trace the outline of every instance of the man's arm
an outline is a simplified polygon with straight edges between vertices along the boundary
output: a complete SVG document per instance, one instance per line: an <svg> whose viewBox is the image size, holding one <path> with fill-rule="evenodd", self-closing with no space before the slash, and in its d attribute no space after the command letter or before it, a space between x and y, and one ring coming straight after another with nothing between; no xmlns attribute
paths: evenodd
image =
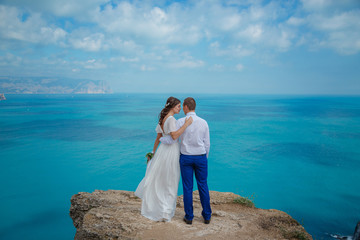
<svg viewBox="0 0 360 240"><path fill-rule="evenodd" d="M162 137L160 138L160 142L164 144L172 144L177 141L175 140L169 135L168 136ZM182 118L178 120L177 119L176 124L177 130L178 130L183 126L185 122L185 118Z"/></svg>
<svg viewBox="0 0 360 240"><path fill-rule="evenodd" d="M170 134L173 139L176 140L181 136L188 126L192 124L193 120L191 116L185 119L185 123L179 128L177 128L178 130L174 132L171 132Z"/></svg>
<svg viewBox="0 0 360 240"><path fill-rule="evenodd" d="M206 126L204 140L204 144L206 152L206 153L207 159L209 154L210 148L210 137L208 124L206 122Z"/></svg>
<svg viewBox="0 0 360 240"><path fill-rule="evenodd" d="M167 135L165 136L160 138L160 142L163 144L168 144L170 145L176 142L176 140L172 140L174 139L169 135Z"/></svg>

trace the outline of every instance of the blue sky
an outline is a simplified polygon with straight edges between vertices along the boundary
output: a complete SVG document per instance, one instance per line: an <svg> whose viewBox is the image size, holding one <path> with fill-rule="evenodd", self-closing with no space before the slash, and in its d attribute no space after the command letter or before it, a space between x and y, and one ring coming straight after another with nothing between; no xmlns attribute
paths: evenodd
<svg viewBox="0 0 360 240"><path fill-rule="evenodd" d="M65 78L103 80L108 81L115 92L190 93L281 94L360 94L360 0L312 0L284 1L238 0L220 1L216 0L178 1L124 1L90 0L0 0L0 76Z"/></svg>

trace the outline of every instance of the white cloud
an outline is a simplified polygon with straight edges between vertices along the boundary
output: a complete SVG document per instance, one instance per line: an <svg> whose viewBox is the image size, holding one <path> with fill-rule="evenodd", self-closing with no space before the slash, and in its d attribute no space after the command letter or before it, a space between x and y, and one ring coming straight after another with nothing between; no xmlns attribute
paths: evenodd
<svg viewBox="0 0 360 240"><path fill-rule="evenodd" d="M42 27L41 27L40 31L42 38L42 39L46 39L48 42L55 43L59 40L65 39L66 35L67 37L67 32L60 28Z"/></svg>
<svg viewBox="0 0 360 240"><path fill-rule="evenodd" d="M232 14L234 15L226 16L225 16L222 22L222 24L221 28L226 31L230 31L237 28L239 25L241 20L241 16L237 14Z"/></svg>
<svg viewBox="0 0 360 240"><path fill-rule="evenodd" d="M237 64L235 67L237 71L242 71L244 68L245 67L241 64Z"/></svg>
<svg viewBox="0 0 360 240"><path fill-rule="evenodd" d="M143 71L151 71L155 70L155 68L148 66L143 64L143 65L140 66L140 70Z"/></svg>
<svg viewBox="0 0 360 240"><path fill-rule="evenodd" d="M107 65L103 63L102 62L101 60L91 59L88 60L84 62L78 62L79 65L83 66L83 68L88 69L102 69L107 68Z"/></svg>
<svg viewBox="0 0 360 240"><path fill-rule="evenodd" d="M186 59L184 60L183 60L171 63L168 66L171 68L196 68L203 67L205 63L203 61L199 60L192 60Z"/></svg>
<svg viewBox="0 0 360 240"><path fill-rule="evenodd" d="M26 42L37 43L45 43L43 44L55 43L61 40L64 40L67 34L63 29L53 26L49 26L39 13L30 13L26 14L15 7L11 7L0 5L0 37L4 39L14 40L18 40Z"/></svg>
<svg viewBox="0 0 360 240"><path fill-rule="evenodd" d="M105 35L110 37L106 38L106 47L109 49L118 50L122 52L126 52L136 54L142 54L143 52L143 46L142 46L138 44L133 40L129 39L130 40L125 40L120 37L109 35Z"/></svg>
<svg viewBox="0 0 360 240"><path fill-rule="evenodd" d="M335 9L335 11L352 8L355 7L359 7L359 3L358 0L308 0L301 0L301 2L305 10L310 11L333 12Z"/></svg>
<svg viewBox="0 0 360 240"><path fill-rule="evenodd" d="M358 31L338 31L334 32L331 32L327 40L322 42L323 46L332 48L336 49L339 53L346 55L356 54L356 53L360 52L360 32Z"/></svg>
<svg viewBox="0 0 360 240"><path fill-rule="evenodd" d="M211 71L220 72L224 70L224 65L220 64L215 64L213 65L207 70Z"/></svg>
<svg viewBox="0 0 360 240"><path fill-rule="evenodd" d="M122 57L120 58L122 62L138 62L139 60L140 59L136 57L134 58L130 58Z"/></svg>
<svg viewBox="0 0 360 240"><path fill-rule="evenodd" d="M311 26L321 31L328 31L347 30L352 29L352 30L356 29L360 29L360 10L351 10L353 11L343 12L330 16L319 14L313 14L308 17L308 21Z"/></svg>
<svg viewBox="0 0 360 240"><path fill-rule="evenodd" d="M71 17L77 19L88 21L91 19L92 15L97 8L102 4L108 3L108 0L58 0L54 1L44 0L1 0L2 4L13 6L21 6L22 9L26 9L30 11L42 13L49 13L59 17Z"/></svg>
<svg viewBox="0 0 360 240"><path fill-rule="evenodd" d="M100 33L88 34L87 32L81 31L74 31L71 35L69 41L72 46L77 49L81 49L87 51L98 51L104 48L104 41L105 37L104 34Z"/></svg>
<svg viewBox="0 0 360 240"><path fill-rule="evenodd" d="M210 51L216 56L229 56L237 58L248 56L253 54L253 50L252 50L245 48L241 45L234 45L228 46L224 49L225 48L221 48L220 43L217 41L210 44Z"/></svg>
<svg viewBox="0 0 360 240"><path fill-rule="evenodd" d="M0 57L0 66L19 66L22 62L22 58L18 56L14 55L10 53L5 54L7 55L1 56Z"/></svg>
<svg viewBox="0 0 360 240"><path fill-rule="evenodd" d="M304 7L305 8L309 10L320 9L322 9L330 4L331 0L301 0L302 3Z"/></svg>
<svg viewBox="0 0 360 240"><path fill-rule="evenodd" d="M260 6L254 5L256 6L251 6L250 8L249 15L251 20L260 20L266 16L267 15L264 8Z"/></svg>
<svg viewBox="0 0 360 240"><path fill-rule="evenodd" d="M241 14L236 7L225 7L221 2L215 1L197 1L192 10L184 17L192 19L192 22L196 22L199 28L203 30L203 34L207 35L208 37L219 36L224 33L233 31L240 27L243 22L243 18Z"/></svg>
<svg viewBox="0 0 360 240"><path fill-rule="evenodd" d="M286 51L293 45L294 37L295 37L291 29L284 27L282 23L288 16L292 5L290 4L274 1L264 4L260 1L250 1L245 4L245 8L239 8L233 5L217 5L219 9L216 14L212 12L212 8L210 7L209 13L204 13L204 15L210 18L209 23L204 26L206 28L205 33L209 40L217 38L220 39L224 39L227 41L221 41L222 43L227 42L228 48L234 48L233 46L241 45L246 49L266 49L270 47L276 50ZM236 55L231 51L222 51L222 53L218 52L218 55ZM240 54L237 48L237 55L249 55L248 53L244 54ZM220 27L222 26L226 26L227 23L230 28Z"/></svg>
<svg viewBox="0 0 360 240"><path fill-rule="evenodd" d="M102 11L98 11L94 17L97 24L107 32L126 39L136 38L137 42L148 43L172 43L183 44L196 43L200 38L199 30L197 26L193 24L183 24L182 19L177 19L178 15L177 9L168 9L167 11L158 7L139 6L126 2L121 2L114 8L108 4Z"/></svg>
<svg viewBox="0 0 360 240"><path fill-rule="evenodd" d="M295 17L290 17L286 22L287 24L295 26L299 26L304 24L305 22L305 20L301 18Z"/></svg>
<svg viewBox="0 0 360 240"><path fill-rule="evenodd" d="M244 38L250 40L248 41L254 42L259 41L263 35L264 31L262 26L259 24L255 24L257 25L251 25L249 26L245 29L237 34L240 38Z"/></svg>
<svg viewBox="0 0 360 240"><path fill-rule="evenodd" d="M307 39L303 42L309 43L311 48L330 48L335 50L341 54L355 54L360 52L359 42L360 36L360 9L355 9L353 10L331 13L315 12L310 14L303 19L307 26L309 34L301 36L302 40Z"/></svg>
<svg viewBox="0 0 360 240"><path fill-rule="evenodd" d="M217 41L224 45L223 49L217 49L215 55L220 56L245 56L250 55L248 49L267 49L271 48L280 51L288 51L291 47L318 42L317 47L325 47L332 48L340 52L358 53L356 34L351 31L359 31L360 15L358 7L345 11L350 6L354 6L354 0L337 1L333 0L303 0L297 11L293 11L295 4L273 1L265 3L261 1L246 1L241 3L225 4L220 1L210 1L201 0L191 3L173 3L166 5L153 6L151 2L134 2L122 1L115 5L104 0L78 1L63 0L58 2L34 0L31 4L24 0L2 1L10 5L23 5L23 9L0 5L0 33L2 38L35 43L51 44L94 52L112 49L122 52L135 53L142 56L146 48L167 44L175 44L176 46L193 45L201 43ZM44 18L47 11L57 16L72 17L81 22L74 22L67 32ZM354 37L353 44L349 43L343 44L339 42L348 33ZM317 41L311 40L307 36L316 36ZM86 27L87 22L92 25ZM242 49L237 48L242 45Z"/></svg>
<svg viewBox="0 0 360 240"><path fill-rule="evenodd" d="M76 69L101 69L117 64L147 71L165 68L191 69L204 67L206 63L202 60L209 56L217 59L208 62L219 62L206 68L210 71L222 71L226 69L234 69L234 65L219 64L225 59L252 57L260 60L264 52L272 56L299 46L310 49L329 48L341 54L356 54L360 52L360 13L358 0L326 0L302 0L300 4L289 1L238 1L226 2L218 0L209 1L201 0L188 2L156 3L149 1L125 1L111 2L104 0L73 1L69 0L56 1L34 0L3 0L0 6L0 42L3 50L12 42L18 42L30 49L31 44L54 45L63 49L71 55L73 49L77 49L76 53L91 52L93 58L98 59L97 54L109 53L109 66L107 61L83 62L79 61L68 71L80 72ZM72 22L67 25L64 21ZM37 54L33 51L33 57Z"/></svg>
<svg viewBox="0 0 360 240"><path fill-rule="evenodd" d="M277 46L280 51L287 51L292 45L293 44L292 41L294 38L295 37L293 33L284 29L281 29L275 39L271 39L270 42L273 40L273 44ZM275 35L271 36L274 37L274 36Z"/></svg>

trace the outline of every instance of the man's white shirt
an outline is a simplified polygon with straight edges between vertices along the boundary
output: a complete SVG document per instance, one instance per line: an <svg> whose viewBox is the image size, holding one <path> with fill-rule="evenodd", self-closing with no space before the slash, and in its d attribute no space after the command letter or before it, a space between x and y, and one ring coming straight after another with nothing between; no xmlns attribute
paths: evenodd
<svg viewBox="0 0 360 240"><path fill-rule="evenodd" d="M197 116L195 112L190 112L186 114L186 117L179 119L176 123L177 129L181 128L185 123L185 119L191 116L193 120L192 124L188 126L182 135L180 136L181 144L180 150L182 154L187 155L199 155L206 154L208 158L210 147L210 141L209 128L207 122L203 119ZM162 143L169 144L174 142L171 137L164 137L160 139Z"/></svg>

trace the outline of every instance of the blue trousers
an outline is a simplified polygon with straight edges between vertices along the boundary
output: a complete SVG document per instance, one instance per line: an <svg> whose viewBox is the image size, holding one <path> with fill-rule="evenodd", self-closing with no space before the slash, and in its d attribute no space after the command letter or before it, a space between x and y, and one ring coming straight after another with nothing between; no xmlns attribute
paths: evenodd
<svg viewBox="0 0 360 240"><path fill-rule="evenodd" d="M193 178L194 172L196 179L200 197L201 204L203 209L202 215L205 220L209 220L211 217L210 197L207 183L208 169L208 163L206 155L198 155L194 156L190 155L186 155L180 154L180 165L181 173L183 188L183 199L184 203L185 217L187 220L191 220L194 218L193 211Z"/></svg>

